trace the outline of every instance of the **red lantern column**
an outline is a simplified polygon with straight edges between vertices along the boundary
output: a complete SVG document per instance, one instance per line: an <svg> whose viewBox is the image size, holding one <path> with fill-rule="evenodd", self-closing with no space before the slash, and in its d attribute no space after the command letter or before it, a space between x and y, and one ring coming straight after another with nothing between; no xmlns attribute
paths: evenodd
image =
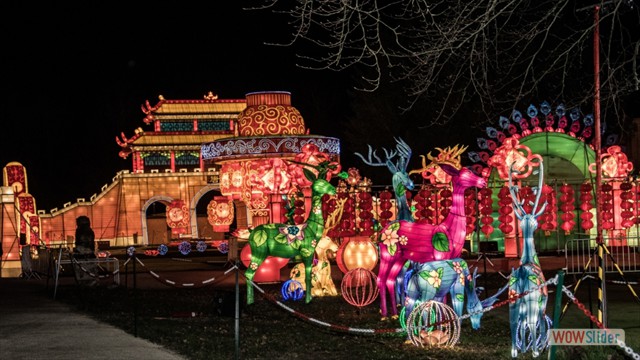
<svg viewBox="0 0 640 360"><path fill-rule="evenodd" d="M606 231L608 235L609 239L609 245L613 246L617 246L617 242L613 237L613 231L615 227L614 218L613 191L613 187L611 183L602 184L600 198L602 203L601 205L602 229Z"/></svg>
<svg viewBox="0 0 640 360"><path fill-rule="evenodd" d="M585 233L589 233L594 226L594 224L592 220L594 215L591 211L593 208L593 203L592 186L588 181L580 185L580 209L583 213L580 215L581 221L581 227Z"/></svg>
<svg viewBox="0 0 640 360"><path fill-rule="evenodd" d="M372 197L370 193L362 191L358 193L359 209L359 213L358 215L360 220L359 225L360 234L366 236L372 235L374 233L373 226L373 216L372 212L373 208Z"/></svg>
<svg viewBox="0 0 640 360"><path fill-rule="evenodd" d="M624 181L620 186L621 193L620 194L620 207L621 227L626 230L633 226L634 222L634 192L632 191L633 187L632 183L628 181Z"/></svg>
<svg viewBox="0 0 640 360"><path fill-rule="evenodd" d="M475 231L475 225L477 217L476 216L476 204L477 196L475 188L469 188L465 190L465 204L466 226L466 234L467 236L471 234Z"/></svg>
<svg viewBox="0 0 640 360"><path fill-rule="evenodd" d="M575 193L573 187L572 187L565 183L559 189L561 194L560 197L560 209L563 213L561 216L562 221L561 228L564 232L565 235L569 235L575 226L575 216L574 212L575 208L574 202L575 198L574 199Z"/></svg>
<svg viewBox="0 0 640 360"><path fill-rule="evenodd" d="M499 228L503 232L504 239L505 257L517 257L517 246L516 242L514 221L512 199L510 194L508 185L504 185L500 190L498 194L499 216L500 223Z"/></svg>
<svg viewBox="0 0 640 360"><path fill-rule="evenodd" d="M391 218L394 214L389 210L392 208L391 199L392 195L389 190L385 190L381 192L379 196L380 198L380 205L379 221L382 228L383 228L389 223Z"/></svg>
<svg viewBox="0 0 640 360"><path fill-rule="evenodd" d="M552 186L547 185L543 185L542 192L542 198L547 204L543 213L540 217L541 219L540 229L544 231L545 236L550 236L551 231L556 230L557 226L557 210L556 193Z"/></svg>
<svg viewBox="0 0 640 360"><path fill-rule="evenodd" d="M438 222L442 222L443 219L447 217L450 211L450 209L452 205L452 191L447 187L440 189L440 202L439 200L440 208L441 220Z"/></svg>
<svg viewBox="0 0 640 360"><path fill-rule="evenodd" d="M492 225L493 221L492 212L493 212L492 205L493 202L492 197L492 188L482 188L479 193L479 211L481 215L481 221L482 225L481 230L484 234L488 240L494 229Z"/></svg>

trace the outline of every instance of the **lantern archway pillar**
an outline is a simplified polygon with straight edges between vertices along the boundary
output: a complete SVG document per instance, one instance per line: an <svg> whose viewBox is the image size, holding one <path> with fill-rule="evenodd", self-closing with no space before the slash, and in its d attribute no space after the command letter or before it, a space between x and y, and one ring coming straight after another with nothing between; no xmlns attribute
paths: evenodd
<svg viewBox="0 0 640 360"><path fill-rule="evenodd" d="M149 245L148 229L147 222L147 209L154 203L159 201L162 202L170 203L175 199L167 196L155 196L148 199L142 207L141 210L141 219L142 239L143 245Z"/></svg>

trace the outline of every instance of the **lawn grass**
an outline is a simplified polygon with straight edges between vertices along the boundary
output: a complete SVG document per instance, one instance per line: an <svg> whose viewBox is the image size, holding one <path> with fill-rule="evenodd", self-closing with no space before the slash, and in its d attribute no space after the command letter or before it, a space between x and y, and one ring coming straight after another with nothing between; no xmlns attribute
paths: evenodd
<svg viewBox="0 0 640 360"><path fill-rule="evenodd" d="M68 303L96 318L179 353L190 359L241 359L305 358L312 359L511 359L508 307L503 306L488 312L482 318L481 329L473 331L469 320L463 321L460 342L452 348L421 348L405 342L406 334L390 332L371 335L362 333L361 329L395 329L401 326L397 321L380 321L378 300L362 308L351 306L341 297L316 297L309 305L301 301L283 301L280 292L281 284L261 284L268 297L256 293L256 303L247 306L245 288L240 288L239 346L236 355L235 296L233 289L222 289L214 286L195 288L132 289L123 286L113 289L103 287L85 288L70 286L59 291L58 300ZM640 351L640 306L623 284L608 287L609 328L624 328L627 342L636 352ZM586 346L582 347L558 347L558 359L626 359L623 351L617 347ZM570 306L560 325L561 328L589 328L589 319L575 306ZM487 274L487 293L491 294L507 281L496 274ZM295 316L292 312L333 325L353 328L347 332ZM583 285L577 296L589 308L587 286ZM546 314L552 317L555 288L551 288ZM529 352L518 358L533 358ZM277 304L273 299L280 301L288 310ZM547 358L546 350L539 358Z"/></svg>

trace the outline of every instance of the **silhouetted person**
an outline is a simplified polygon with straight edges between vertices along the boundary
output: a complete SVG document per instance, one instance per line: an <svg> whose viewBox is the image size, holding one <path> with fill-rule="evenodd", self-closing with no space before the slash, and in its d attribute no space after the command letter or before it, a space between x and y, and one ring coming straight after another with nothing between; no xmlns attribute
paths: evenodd
<svg viewBox="0 0 640 360"><path fill-rule="evenodd" d="M86 216L79 216L76 220L77 227L75 234L75 250L74 250L76 258L95 258L95 235L93 231L90 226L90 219Z"/></svg>

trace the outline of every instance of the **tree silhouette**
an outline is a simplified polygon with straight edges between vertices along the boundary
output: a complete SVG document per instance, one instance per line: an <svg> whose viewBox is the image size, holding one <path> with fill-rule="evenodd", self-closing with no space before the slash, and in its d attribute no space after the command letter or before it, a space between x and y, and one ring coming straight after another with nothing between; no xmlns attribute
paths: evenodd
<svg viewBox="0 0 640 360"><path fill-rule="evenodd" d="M588 3L573 0L478 0L389 0L334 1L304 0L289 1L267 0L252 9L271 10L288 18L292 30L290 39L275 45L289 46L297 44L299 64L302 68L341 70L356 67L361 75L361 81L355 85L356 89L372 92L389 82L401 84L405 96L399 106L406 111L419 103L428 103L431 115L423 117L421 126L447 123L464 107L471 106L486 119L495 119L497 115L510 114L512 109L543 101L562 102L568 107L582 107L593 102L593 8L600 4L601 76L601 102L603 110L610 111L610 120L626 121L621 113L625 97L640 88L640 65L637 60L640 52L640 12L637 0L613 0ZM603 122L607 113L603 111Z"/></svg>

